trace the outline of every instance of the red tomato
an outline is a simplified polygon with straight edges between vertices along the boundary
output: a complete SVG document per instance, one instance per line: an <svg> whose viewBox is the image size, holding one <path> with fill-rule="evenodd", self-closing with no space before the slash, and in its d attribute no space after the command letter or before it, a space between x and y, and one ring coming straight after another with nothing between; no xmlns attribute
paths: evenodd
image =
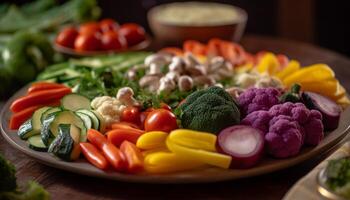
<svg viewBox="0 0 350 200"><path fill-rule="evenodd" d="M98 36L97 34L80 34L76 39L74 44L74 48L78 51L95 51L100 49L101 47L101 41Z"/></svg>
<svg viewBox="0 0 350 200"><path fill-rule="evenodd" d="M130 107L126 107L123 111L121 117L121 121L123 121L132 123L136 124L140 124L140 118L141 112L140 114L139 108L132 106L128 106Z"/></svg>
<svg viewBox="0 0 350 200"><path fill-rule="evenodd" d="M57 36L55 42L60 45L71 48L74 48L74 44L75 40L76 39L78 35L78 31L73 27L65 27Z"/></svg>
<svg viewBox="0 0 350 200"><path fill-rule="evenodd" d="M119 36L116 32L112 31L108 31L108 32L103 33L102 38L102 49L107 50L111 50L122 49L126 47L127 45L127 43L124 37L123 36Z"/></svg>
<svg viewBox="0 0 350 200"><path fill-rule="evenodd" d="M160 131L169 132L177 128L178 127L177 124L176 117L171 111L164 109L155 109L147 115L144 125L145 129L146 132L151 131Z"/></svg>
<svg viewBox="0 0 350 200"><path fill-rule="evenodd" d="M81 25L80 24L79 30L79 34L85 34L100 33L101 31L101 29L99 23L95 22L89 22L85 23Z"/></svg>
<svg viewBox="0 0 350 200"><path fill-rule="evenodd" d="M132 23L126 23L128 24L124 24L120 27L119 32L122 36L123 35L126 39L129 47L130 46L140 43L140 42L145 40L145 30L140 25Z"/></svg>
<svg viewBox="0 0 350 200"><path fill-rule="evenodd" d="M119 29L119 25L115 20L111 19L104 19L99 22L100 26L100 29L103 31L101 32L116 31Z"/></svg>

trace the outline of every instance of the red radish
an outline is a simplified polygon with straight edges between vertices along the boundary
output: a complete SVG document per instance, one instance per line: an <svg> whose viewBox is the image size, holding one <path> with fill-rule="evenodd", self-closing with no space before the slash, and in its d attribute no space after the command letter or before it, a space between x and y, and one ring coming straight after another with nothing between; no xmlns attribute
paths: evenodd
<svg viewBox="0 0 350 200"><path fill-rule="evenodd" d="M325 129L328 130L333 130L337 128L338 126L339 121L341 113L341 109L335 102L328 98L319 94L312 92L303 92L302 94L302 98L304 102L309 109L314 109L319 111L322 115L322 121Z"/></svg>
<svg viewBox="0 0 350 200"><path fill-rule="evenodd" d="M263 132L258 129L254 128L250 126L240 125L236 125L227 128L221 131L218 136L218 142L219 146L223 152L231 156L232 156L232 162L231 166L235 168L249 168L257 164L263 155L264 149L264 136Z"/></svg>

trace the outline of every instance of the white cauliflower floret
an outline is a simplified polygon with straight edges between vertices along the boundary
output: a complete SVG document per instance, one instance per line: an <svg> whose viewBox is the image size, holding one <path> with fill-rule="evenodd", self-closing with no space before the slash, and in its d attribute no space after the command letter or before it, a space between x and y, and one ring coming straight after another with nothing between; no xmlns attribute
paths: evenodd
<svg viewBox="0 0 350 200"><path fill-rule="evenodd" d="M139 103L133 98L133 94L134 94L131 88L125 87L126 88L122 88L118 91L117 98L112 97L108 96L96 97L91 103L91 107L99 113L103 118L104 119L107 126L111 125L113 123L118 122L120 121L120 117L124 109L128 106L132 106L139 105Z"/></svg>

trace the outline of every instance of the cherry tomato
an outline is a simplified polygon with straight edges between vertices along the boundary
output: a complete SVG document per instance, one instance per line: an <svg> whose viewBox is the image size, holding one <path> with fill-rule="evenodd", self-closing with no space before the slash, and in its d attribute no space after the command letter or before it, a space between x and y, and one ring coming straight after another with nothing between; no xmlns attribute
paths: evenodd
<svg viewBox="0 0 350 200"><path fill-rule="evenodd" d="M145 40L145 30L139 25L132 23L126 23L128 24L124 24L120 27L119 32L122 36L123 35L126 39L129 47L130 46L140 43L140 42Z"/></svg>
<svg viewBox="0 0 350 200"><path fill-rule="evenodd" d="M95 22L89 22L85 23L81 25L80 24L79 30L79 34L88 34L97 33L101 33L101 29L99 23Z"/></svg>
<svg viewBox="0 0 350 200"><path fill-rule="evenodd" d="M75 49L78 51L95 51L100 49L101 47L101 41L99 38L97 34L80 34L76 39L74 45Z"/></svg>
<svg viewBox="0 0 350 200"><path fill-rule="evenodd" d="M171 111L164 109L155 109L147 115L144 125L145 129L146 132L151 131L160 131L169 132L177 128L178 127L177 124L176 117Z"/></svg>
<svg viewBox="0 0 350 200"><path fill-rule="evenodd" d="M111 19L104 19L99 22L100 26L100 29L103 31L101 32L116 31L119 29L119 25L115 20Z"/></svg>
<svg viewBox="0 0 350 200"><path fill-rule="evenodd" d="M118 35L117 32L112 31L108 31L108 32L103 33L102 38L102 49L107 50L111 50L122 49L126 47L127 45L126 39L122 36Z"/></svg>
<svg viewBox="0 0 350 200"><path fill-rule="evenodd" d="M78 35L78 31L73 27L66 27L57 35L56 40L55 40L57 44L67 47L72 48L74 48L74 44L75 40L76 39Z"/></svg>
<svg viewBox="0 0 350 200"><path fill-rule="evenodd" d="M140 117L141 113L140 114L139 108L132 106L128 106L130 107L126 107L123 111L121 117L121 121L129 122L132 123L136 124L140 124L140 119L141 121Z"/></svg>

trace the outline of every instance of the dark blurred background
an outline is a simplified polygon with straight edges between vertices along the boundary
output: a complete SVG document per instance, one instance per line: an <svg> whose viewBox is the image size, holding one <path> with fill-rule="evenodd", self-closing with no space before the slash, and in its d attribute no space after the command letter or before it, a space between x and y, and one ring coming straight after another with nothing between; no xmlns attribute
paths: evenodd
<svg viewBox="0 0 350 200"><path fill-rule="evenodd" d="M312 0L216 0L210 2L220 2L235 5L244 9L248 12L248 23L246 29L246 34L255 34L280 37L312 43L323 47L331 49L344 54L350 57L350 32L348 20L350 19L350 7L348 1ZM153 6L164 3L175 2L174 0L99 0L99 4L103 10L103 17L111 17L122 23L127 22L136 22L142 24L150 32L147 23L146 13ZM13 0L8 2L23 4L29 0Z"/></svg>

